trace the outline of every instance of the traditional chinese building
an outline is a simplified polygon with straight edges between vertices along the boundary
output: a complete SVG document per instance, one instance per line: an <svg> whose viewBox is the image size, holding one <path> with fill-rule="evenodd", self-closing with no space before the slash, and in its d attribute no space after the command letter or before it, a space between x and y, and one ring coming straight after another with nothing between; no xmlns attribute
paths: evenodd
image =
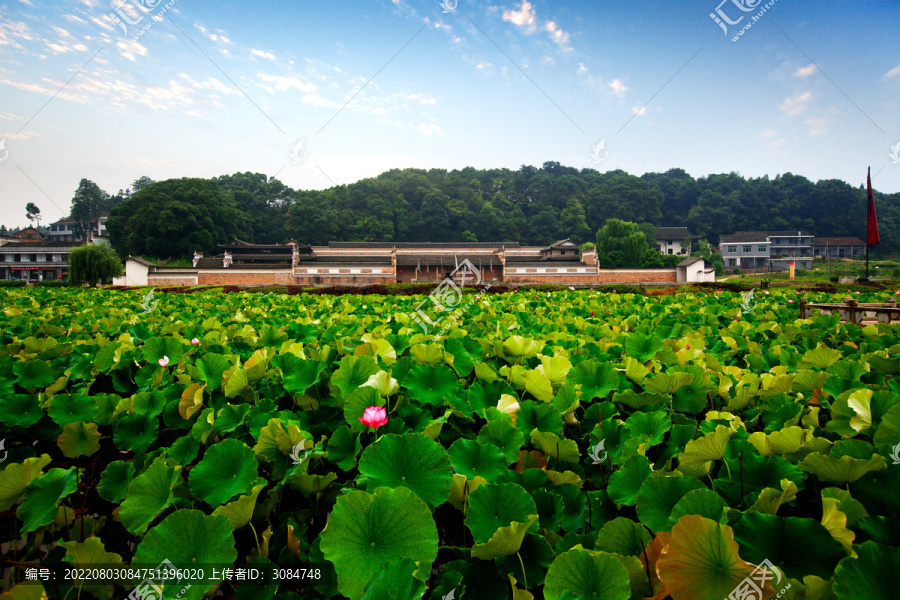
<svg viewBox="0 0 900 600"><path fill-rule="evenodd" d="M476 243L454 242L332 242L327 246L311 246L292 240L280 245L263 245L237 240L219 246L220 253L209 258L196 252L190 268L166 268L132 258L126 262L126 275L115 282L125 285L179 285L305 285L309 286L360 285L417 282L439 282L450 276L457 279L468 277L467 283L483 283L515 285L546 283L575 286L596 285L624 276L632 283L679 282L677 269L635 270L626 275L617 271L605 276L598 269L595 250L581 252L577 244L566 238L548 246L522 246L517 242L484 242Z"/></svg>

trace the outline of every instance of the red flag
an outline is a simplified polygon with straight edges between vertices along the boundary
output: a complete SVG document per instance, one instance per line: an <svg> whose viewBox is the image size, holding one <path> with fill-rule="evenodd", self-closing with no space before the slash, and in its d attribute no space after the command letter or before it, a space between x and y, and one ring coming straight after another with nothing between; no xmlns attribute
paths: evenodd
<svg viewBox="0 0 900 600"><path fill-rule="evenodd" d="M880 238L877 221L873 192L871 184L871 169L869 168L867 179L867 193L868 197L867 214L867 245L873 245L880 243Z"/></svg>

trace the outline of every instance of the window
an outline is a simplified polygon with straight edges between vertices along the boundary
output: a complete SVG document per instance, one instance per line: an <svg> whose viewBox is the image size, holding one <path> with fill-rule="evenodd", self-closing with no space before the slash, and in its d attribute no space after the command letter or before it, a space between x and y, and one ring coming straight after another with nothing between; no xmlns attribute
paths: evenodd
<svg viewBox="0 0 900 600"><path fill-rule="evenodd" d="M30 257L30 261L33 262L37 262L37 254L31 254Z"/></svg>
<svg viewBox="0 0 900 600"><path fill-rule="evenodd" d="M726 250L730 253L736 253L737 251L737 246L728 246Z"/></svg>
<svg viewBox="0 0 900 600"><path fill-rule="evenodd" d="M671 249L668 249L668 254L671 255L673 254L673 249L669 248Z"/></svg>
<svg viewBox="0 0 900 600"><path fill-rule="evenodd" d="M736 265L736 259L735 259L731 258L733 259L728 259L729 265L731 267L735 267Z"/></svg>
<svg viewBox="0 0 900 600"><path fill-rule="evenodd" d="M752 251L752 246L748 246L747 245L743 246L743 252L746 253L751 253Z"/></svg>
<svg viewBox="0 0 900 600"><path fill-rule="evenodd" d="M666 240L666 244L668 245L672 245L672 240Z"/></svg>

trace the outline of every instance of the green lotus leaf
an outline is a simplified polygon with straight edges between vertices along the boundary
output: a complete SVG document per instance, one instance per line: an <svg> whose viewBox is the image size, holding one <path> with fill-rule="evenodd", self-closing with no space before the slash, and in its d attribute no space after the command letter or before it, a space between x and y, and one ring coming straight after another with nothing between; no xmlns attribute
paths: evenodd
<svg viewBox="0 0 900 600"><path fill-rule="evenodd" d="M31 390L41 388L46 388L56 381L57 378L48 362L41 360L27 360L16 362L13 366L12 371L18 376L17 383L23 388Z"/></svg>
<svg viewBox="0 0 900 600"><path fill-rule="evenodd" d="M3 402L0 402L0 421L9 427L26 428L38 422L44 414L37 395L27 394L12 394L10 395L5 395Z"/></svg>
<svg viewBox="0 0 900 600"><path fill-rule="evenodd" d="M97 487L97 491L102 498L112 503L119 504L125 496L129 486L133 478L135 470L133 465L120 460L109 463L101 475L101 479Z"/></svg>
<svg viewBox="0 0 900 600"><path fill-rule="evenodd" d="M887 444L893 446L900 444L900 404L896 404L889 409L883 416L875 434L873 440L876 445Z"/></svg>
<svg viewBox="0 0 900 600"><path fill-rule="evenodd" d="M278 468L277 472L282 473L286 468L289 456L295 448L302 450L313 446L312 440L308 439L307 434L300 430L297 424L290 422L285 422L278 418L272 418L260 431L257 443L253 449L256 455L265 462Z"/></svg>
<svg viewBox="0 0 900 600"><path fill-rule="evenodd" d="M417 401L439 406L447 395L457 393L460 388L459 380L451 368L444 365L434 367L430 366L419 366L410 370L403 383L409 392L411 398Z"/></svg>
<svg viewBox="0 0 900 600"><path fill-rule="evenodd" d="M644 527L625 517L617 517L604 524L599 533L594 547L598 550L627 556L640 554L645 546L650 544L650 536Z"/></svg>
<svg viewBox="0 0 900 600"><path fill-rule="evenodd" d="M21 463L11 463L0 473L0 510L6 511L23 500L26 488L34 479L41 475L42 469L52 462L50 456L44 453L39 457L27 458Z"/></svg>
<svg viewBox="0 0 900 600"><path fill-rule="evenodd" d="M473 479L477 476L481 476L489 482L493 482L498 477L508 470L508 463L506 458L499 448L492 445L480 444L472 440L458 439L450 446L449 453L451 464L455 472L464 475L469 479Z"/></svg>
<svg viewBox="0 0 900 600"><path fill-rule="evenodd" d="M191 586L181 598L191 600L199 600L219 582L211 579L211 573L213 569L221 573L224 567L232 568L238 556L231 526L227 518L220 515L205 515L200 510L178 509L144 535L137 548L133 562L137 564L157 565L167 560L180 569L188 569L193 565L203 565L206 578L189 579ZM163 597L173 596L184 588L185 581L163 582Z"/></svg>
<svg viewBox="0 0 900 600"><path fill-rule="evenodd" d="M669 531L685 515L699 515L710 520L724 524L727 520L725 515L727 504L716 492L705 488L688 491L673 507L666 525Z"/></svg>
<svg viewBox="0 0 900 600"><path fill-rule="evenodd" d="M772 515L776 514L782 505L795 500L799 489L797 485L788 479L781 480L781 489L767 487L762 490L751 508L757 511ZM714 520L718 520L709 515L703 515Z"/></svg>
<svg viewBox="0 0 900 600"><path fill-rule="evenodd" d="M321 374L325 367L325 363L314 360L303 360L292 353L277 355L271 363L283 372L283 384L286 390L293 394L303 394L311 387L320 381Z"/></svg>
<svg viewBox="0 0 900 600"><path fill-rule="evenodd" d="M227 439L207 448L203 457L196 467L191 470L188 481L191 492L197 498L215 507L219 506L238 495L247 493L257 479L257 463L254 451L244 443L236 439Z"/></svg>
<svg viewBox="0 0 900 600"><path fill-rule="evenodd" d="M406 487L413 491L432 509L448 499L452 482L452 471L449 455L440 444L419 433L409 433L404 435L388 434L383 436L364 450L359 461L359 472L368 478L368 484L372 490L382 486L391 488Z"/></svg>
<svg viewBox="0 0 900 600"><path fill-rule="evenodd" d="M355 468L357 464L357 457L362 449L359 433L353 431L345 425L337 428L329 439L327 444L328 460L336 465L345 471L349 471Z"/></svg>
<svg viewBox="0 0 900 600"><path fill-rule="evenodd" d="M374 494L357 491L351 491L337 499L326 526L320 536L322 552L327 560L334 564L340 593L352 600L360 600L365 592L365 587L375 574L381 570L386 562L408 558L419 566L414 577L425 582L431 573L431 566L438 553L438 537L435 522L428 507L415 493L404 487L376 489Z"/></svg>
<svg viewBox="0 0 900 600"><path fill-rule="evenodd" d="M373 576L367 585L360 600L417 600L421 599L426 590L426 584L413 576L417 569L416 563L405 557L400 559L388 562L378 571Z"/></svg>
<svg viewBox="0 0 900 600"><path fill-rule="evenodd" d="M610 498L618 504L632 506L636 504L638 495L644 483L653 471L649 461L644 455L634 455L629 458L620 469L610 475L607 490Z"/></svg>
<svg viewBox="0 0 900 600"><path fill-rule="evenodd" d="M547 432L541 432L536 430L531 432L531 441L533 445L541 450L549 460L551 458L570 463L577 463L582 459L576 441L568 439L562 439L555 434Z"/></svg>
<svg viewBox="0 0 900 600"><path fill-rule="evenodd" d="M529 358L537 355L543 348L546 342L523 337L523 336L514 335L505 340L502 345L502 349L505 356L515 359L524 358Z"/></svg>
<svg viewBox="0 0 900 600"><path fill-rule="evenodd" d="M836 487L832 487L821 490L822 499L831 498L838 501L837 509L846 515L847 519L847 526L851 527L863 519L869 516L863 504L851 496L850 492Z"/></svg>
<svg viewBox="0 0 900 600"><path fill-rule="evenodd" d="M502 557L495 559L496 567L501 574L511 575L518 581L527 582L530 589L543 584L547 571L555 556L553 549L542 534L527 533L519 549L518 554ZM524 575L522 569L524 565Z"/></svg>
<svg viewBox="0 0 900 600"><path fill-rule="evenodd" d="M654 394L675 394L681 387L690 385L694 382L694 377L691 373L681 372L674 372L672 373L661 373L645 380L643 384L645 391Z"/></svg>
<svg viewBox="0 0 900 600"><path fill-rule="evenodd" d="M237 405L227 404L220 409L216 415L214 422L215 429L220 432L228 433L233 431L243 424L252 407L247 404L241 404Z"/></svg>
<svg viewBox="0 0 900 600"><path fill-rule="evenodd" d="M102 541L99 537L89 537L82 543L75 541L64 542L59 545L66 549L66 555L63 560L72 564L78 568L74 573L79 573L79 569L113 569L122 566L122 557L117 553L107 552ZM89 580L73 579L74 586L80 592L84 591L102 600L111 598L113 591L113 586L94 583Z"/></svg>
<svg viewBox="0 0 900 600"><path fill-rule="evenodd" d="M460 377L468 377L473 370L476 360L481 358L482 353L480 347L476 344L472 347L467 347L467 342L471 341L458 338L449 338L444 341L445 355L449 354L452 360L446 359Z"/></svg>
<svg viewBox="0 0 900 600"><path fill-rule="evenodd" d="M173 502L174 498L173 488L182 481L181 476L181 466L171 463L164 459L157 459L142 473L138 475L129 483L125 497L120 506L120 518L124 527L133 534L138 535L143 533L152 520Z"/></svg>
<svg viewBox="0 0 900 600"><path fill-rule="evenodd" d="M200 447L200 443L192 437L186 436L180 438L174 442L167 452L167 457L172 459L183 466L189 466L197 456Z"/></svg>
<svg viewBox="0 0 900 600"><path fill-rule="evenodd" d="M57 439L57 444L67 458L76 458L80 456L89 456L94 454L100 449L100 445L99 441L102 436L98 431L98 427L95 423L73 422L65 425L62 432Z"/></svg>
<svg viewBox="0 0 900 600"><path fill-rule="evenodd" d="M649 336L639 333L633 333L627 339L624 344L624 348L628 356L632 357L643 363L653 359L659 351L664 350L665 346L661 340L654 336Z"/></svg>
<svg viewBox="0 0 900 600"><path fill-rule="evenodd" d="M690 477L656 476L647 479L642 486L637 498L636 507L637 514L641 522L655 532L669 531L668 520L672 510L683 496L692 490L706 488L699 480Z"/></svg>
<svg viewBox="0 0 900 600"><path fill-rule="evenodd" d="M688 515L681 518L672 529L671 539L656 564L656 571L668 594L675 600L692 600L702 598L727 598L743 580L753 572L754 567L738 554L739 545L735 541L731 528L698 515ZM774 595L771 581L765 584L763 597L770 598ZM771 560L778 566L778 560Z"/></svg>
<svg viewBox="0 0 900 600"><path fill-rule="evenodd" d="M163 392L159 391L141 392L135 395L132 399L132 411L135 413L150 416L157 416L163 412L166 406L166 398Z"/></svg>
<svg viewBox="0 0 900 600"><path fill-rule="evenodd" d="M77 481L77 476L74 468L66 470L56 468L33 479L24 490L24 498L17 511L17 516L24 522L20 533L32 532L43 526L53 523L57 517L59 501L76 491Z"/></svg>
<svg viewBox="0 0 900 600"><path fill-rule="evenodd" d="M595 359L579 362L570 372L567 381L580 385L581 398L587 402L595 398L605 399L610 392L616 391L619 386L619 379L612 364L607 362L602 363Z"/></svg>
<svg viewBox="0 0 900 600"><path fill-rule="evenodd" d="M472 549L472 556L484 560L489 560L518 553L529 529L538 521L538 515L530 515L528 521L524 523L513 522L508 526L499 528L485 544L476 544Z"/></svg>
<svg viewBox="0 0 900 600"><path fill-rule="evenodd" d="M233 399L241 394L250 387L250 382L247 369L237 368L231 374L224 383L223 391L226 398Z"/></svg>
<svg viewBox="0 0 900 600"><path fill-rule="evenodd" d="M499 421L491 421L483 425L476 438L476 442L480 444L492 444L501 450L509 463L514 463L518 460L521 448L524 442L525 438L524 434L506 421Z"/></svg>
<svg viewBox="0 0 900 600"><path fill-rule="evenodd" d="M267 347L280 347L284 342L288 341L289 337L287 333L276 327L268 323L263 325L260 331L259 341L260 345Z"/></svg>
<svg viewBox="0 0 900 600"><path fill-rule="evenodd" d="M576 599L583 600L629 600L631 594L628 571L619 560L605 552L592 552L582 549L572 549L558 555L548 569L544 584L544 597L548 600L557 600Z"/></svg>
<svg viewBox="0 0 900 600"><path fill-rule="evenodd" d="M71 423L80 421L91 422L98 412L98 407L94 400L88 396L79 394L75 395L65 394L60 394L53 397L48 414L54 422L61 426Z"/></svg>
<svg viewBox="0 0 900 600"><path fill-rule="evenodd" d="M562 433L563 421L553 405L527 400L519 403L520 408L516 415L516 428L524 434L529 435L532 430L537 429L538 431L558 434Z"/></svg>
<svg viewBox="0 0 900 600"><path fill-rule="evenodd" d="M250 494L241 496L233 501L218 507L211 513L214 515L223 515L228 519L233 529L236 530L246 526L252 519L254 510L256 506L258 497L261 491L265 488L265 484L259 484L253 486Z"/></svg>
<svg viewBox="0 0 900 600"><path fill-rule="evenodd" d="M183 345L176 338L167 336L162 338L157 337L147 340L142 348L142 353L145 361L149 363L156 363L165 356L169 358L170 364L176 364L181 360L183 353Z"/></svg>
<svg viewBox="0 0 900 600"><path fill-rule="evenodd" d="M137 414L130 414L122 417L114 425L113 439L116 446L123 451L131 450L137 453L145 452L148 448L158 437L159 420L149 416Z"/></svg>
<svg viewBox="0 0 900 600"><path fill-rule="evenodd" d="M370 376L381 370L375 359L369 356L345 356L340 363L340 367L331 375L331 382L340 390L342 397L346 398L355 390L367 382Z"/></svg>
<svg viewBox="0 0 900 600"><path fill-rule="evenodd" d="M679 465L692 466L700 465L710 461L720 460L724 458L727 443L736 431L723 425L717 425L715 431L707 434L702 437L688 442L683 453L679 454Z"/></svg>
<svg viewBox="0 0 900 600"><path fill-rule="evenodd" d="M842 484L856 481L869 472L882 470L888 467L886 459L880 455L874 455L871 459L862 460L844 454L839 459L819 452L815 452L806 456L799 464L799 470L812 473L822 480Z"/></svg>
<svg viewBox="0 0 900 600"><path fill-rule="evenodd" d="M666 434L672 427L672 419L669 415L662 411L655 411L651 412L636 412L626 419L624 426L632 435L645 435L649 438L651 446L662 443Z"/></svg>
<svg viewBox="0 0 900 600"><path fill-rule="evenodd" d="M469 494L469 506L466 514L465 523L471 532L475 543L482 544L487 543L494 534L502 527L510 526L513 522L524 523L530 522L531 516L539 514L534 500L528 492L521 486L515 483L504 483L502 484L485 484L478 487Z"/></svg>
<svg viewBox="0 0 900 600"><path fill-rule="evenodd" d="M494 381L477 381L468 388L467 395L467 399L470 409L480 415L484 409L490 407L495 407L503 394L513 395L516 393L506 380L498 380Z"/></svg>
<svg viewBox="0 0 900 600"><path fill-rule="evenodd" d="M814 369L825 370L843 358L843 355L838 351L824 346L820 346L811 351L806 352L798 365L798 368L810 368Z"/></svg>
<svg viewBox="0 0 900 600"><path fill-rule="evenodd" d="M838 564L834 572L833 591L838 600L854 600L862 598L869 600L890 600L897 597L897 588L896 575L900 570L900 548L888 546L869 541L854 547L858 557L845 557Z"/></svg>
<svg viewBox="0 0 900 600"><path fill-rule="evenodd" d="M767 559L786 572L788 577L800 579L806 575L812 574L826 579L830 578L837 564L846 554L841 544L834 539L820 522L814 519L793 517L782 517L756 512L747 512L734 527L735 539L740 546L742 557L751 563L758 564Z"/></svg>
<svg viewBox="0 0 900 600"><path fill-rule="evenodd" d="M435 366L444 362L444 353L438 344L416 344L410 348L410 353L417 363L424 365Z"/></svg>
<svg viewBox="0 0 900 600"><path fill-rule="evenodd" d="M209 389L219 389L222 384L225 372L233 366L232 362L228 357L218 354L208 353L198 360L195 366L197 373L195 378L205 382Z"/></svg>
<svg viewBox="0 0 900 600"><path fill-rule="evenodd" d="M525 390L538 400L545 402L550 402L554 396L552 384L549 378L544 375L541 371L536 369L525 372Z"/></svg>
<svg viewBox="0 0 900 600"><path fill-rule="evenodd" d="M566 356L562 355L554 356L540 356L541 364L538 368L551 382L554 388L558 388L566 382L566 378L569 372L572 368L572 364Z"/></svg>

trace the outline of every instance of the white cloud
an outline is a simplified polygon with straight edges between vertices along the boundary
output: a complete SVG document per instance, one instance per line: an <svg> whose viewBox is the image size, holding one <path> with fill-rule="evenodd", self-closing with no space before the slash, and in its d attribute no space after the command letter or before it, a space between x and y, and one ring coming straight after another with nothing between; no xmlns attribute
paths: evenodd
<svg viewBox="0 0 900 600"><path fill-rule="evenodd" d="M301 101L307 104L323 107L329 107L336 106L335 103L325 98L318 94L312 93L308 93L301 97Z"/></svg>
<svg viewBox="0 0 900 600"><path fill-rule="evenodd" d="M263 73L258 73L258 77L264 82L274 84L271 86L259 85L264 89L270 92L276 91L283 92L293 88L306 93L314 93L318 91L318 86L312 83L308 83L296 77L289 77L277 75L271 75Z"/></svg>
<svg viewBox="0 0 900 600"><path fill-rule="evenodd" d="M432 97L428 97L421 93L417 93L413 94L410 94L405 97L409 100L417 101L423 105L432 105L436 104L436 99Z"/></svg>
<svg viewBox="0 0 900 600"><path fill-rule="evenodd" d="M828 117L819 117L817 118L810 118L805 121L810 128L810 135L818 135L827 132L831 121Z"/></svg>
<svg viewBox="0 0 900 600"><path fill-rule="evenodd" d="M886 78L891 78L900 75L900 65L898 65L898 66L894 68L887 72L884 76Z"/></svg>
<svg viewBox="0 0 900 600"><path fill-rule="evenodd" d="M620 79L617 78L607 84L614 94L622 98L630 88L623 83Z"/></svg>
<svg viewBox="0 0 900 600"><path fill-rule="evenodd" d="M817 69L816 65L811 64L807 66L800 68L795 72L795 76L803 78L807 77L813 74Z"/></svg>
<svg viewBox="0 0 900 600"><path fill-rule="evenodd" d="M551 38L563 51L571 51L572 49L569 44L570 36L567 32L563 31L554 21L547 21L544 27L547 32L549 32Z"/></svg>
<svg viewBox="0 0 900 600"><path fill-rule="evenodd" d="M632 113L638 116L642 116L646 114L647 110L646 106L645 106L639 104L631 108Z"/></svg>
<svg viewBox="0 0 900 600"><path fill-rule="evenodd" d="M257 49L251 48L250 52L251 56L263 58L274 61L276 60L276 56L273 53Z"/></svg>
<svg viewBox="0 0 900 600"><path fill-rule="evenodd" d="M435 134L440 135L441 131L440 127L436 125L428 125L422 122L417 128L419 132L429 136Z"/></svg>
<svg viewBox="0 0 900 600"><path fill-rule="evenodd" d="M758 139L761 141L768 141L772 139L777 136L777 131L769 129L771 130L762 131L758 135Z"/></svg>
<svg viewBox="0 0 900 600"><path fill-rule="evenodd" d="M590 70L583 64L585 63L579 63L579 65L577 73L579 74L583 74L588 72Z"/></svg>
<svg viewBox="0 0 900 600"><path fill-rule="evenodd" d="M504 9L502 16L503 21L509 22L521 27L528 33L534 32L537 29L535 12L531 3L527 0L523 0L520 6L519 10L514 10Z"/></svg>
<svg viewBox="0 0 900 600"><path fill-rule="evenodd" d="M800 114L806 110L812 98L812 92L806 92L801 94L799 93L787 98L780 106L781 110L788 115L794 116Z"/></svg>
<svg viewBox="0 0 900 600"><path fill-rule="evenodd" d="M111 19L105 14L103 18L99 18L95 16L90 17L90 20L94 23L107 31L112 31L118 29L110 23Z"/></svg>
<svg viewBox="0 0 900 600"><path fill-rule="evenodd" d="M136 55L145 56L147 55L147 48L135 40L123 40L116 43L122 57L133 62L136 62Z"/></svg>

